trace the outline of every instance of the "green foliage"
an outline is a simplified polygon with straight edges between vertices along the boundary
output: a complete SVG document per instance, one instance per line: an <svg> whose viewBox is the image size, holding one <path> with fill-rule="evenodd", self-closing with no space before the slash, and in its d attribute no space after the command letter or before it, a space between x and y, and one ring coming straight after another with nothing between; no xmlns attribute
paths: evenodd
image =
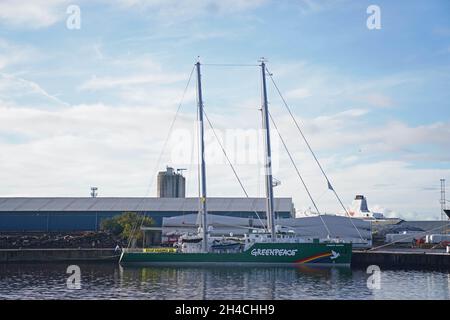
<svg viewBox="0 0 450 320"><path fill-rule="evenodd" d="M142 240L142 232L140 232L140 227L148 227L153 226L154 222L152 218L138 214L135 212L125 212L120 215L107 219L106 219L101 222L101 230L108 232L127 240L133 237L138 240Z"/></svg>

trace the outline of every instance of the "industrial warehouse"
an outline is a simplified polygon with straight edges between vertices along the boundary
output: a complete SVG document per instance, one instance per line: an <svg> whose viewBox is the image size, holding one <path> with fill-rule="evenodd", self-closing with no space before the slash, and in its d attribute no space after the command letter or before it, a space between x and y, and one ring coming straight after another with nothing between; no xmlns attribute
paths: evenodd
<svg viewBox="0 0 450 320"><path fill-rule="evenodd" d="M0 232L52 232L93 231L99 230L101 221L126 212L135 212L144 214L152 218L155 222L155 227L162 227L162 219L166 217L180 216L199 213L199 198L185 198L185 179L180 172L168 167L167 170L158 173L158 186L157 191L158 197L97 197L94 189L91 197L0 197ZM211 197L207 200L209 214L245 218L258 218L265 219L266 203L264 198L228 198ZM275 210L278 218L290 218L294 216L294 207L291 198L276 198L275 203Z"/></svg>
<svg viewBox="0 0 450 320"><path fill-rule="evenodd" d="M161 226L162 218L181 215L194 214L198 212L198 198L129 198L125 197L105 198L21 198L0 198L0 231L36 231L49 232L72 231L97 231L102 220L126 212L135 212L142 213L154 219L156 226ZM208 209L211 214L248 218L257 218L256 211L261 218L265 218L265 199L261 198L208 198ZM275 209L279 218L290 218L293 213L293 206L291 198L280 198L275 200Z"/></svg>

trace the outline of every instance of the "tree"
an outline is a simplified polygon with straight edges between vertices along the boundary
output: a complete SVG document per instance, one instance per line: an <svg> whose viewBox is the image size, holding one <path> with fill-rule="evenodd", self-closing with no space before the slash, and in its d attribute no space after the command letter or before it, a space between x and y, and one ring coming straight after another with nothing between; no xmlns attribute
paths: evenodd
<svg viewBox="0 0 450 320"><path fill-rule="evenodd" d="M140 227L149 227L154 224L154 220L151 218L144 215L133 212L125 212L121 214L108 219L102 220L101 225L101 230L108 232L123 239L128 240L132 237L141 242L143 235L140 231Z"/></svg>

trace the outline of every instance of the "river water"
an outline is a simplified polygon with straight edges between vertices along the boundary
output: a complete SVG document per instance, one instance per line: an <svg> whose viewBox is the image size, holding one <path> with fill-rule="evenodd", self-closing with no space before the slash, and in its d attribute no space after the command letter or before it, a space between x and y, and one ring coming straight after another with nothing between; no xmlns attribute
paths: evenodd
<svg viewBox="0 0 450 320"><path fill-rule="evenodd" d="M382 270L378 277L368 274L364 269L334 268L313 268L309 267L295 268L210 267L206 268L122 268L115 264L79 264L80 281L77 289L77 280L66 282L70 276L67 272L68 264L53 263L49 264L0 264L0 299L446 299L450 299L450 271L426 271Z"/></svg>

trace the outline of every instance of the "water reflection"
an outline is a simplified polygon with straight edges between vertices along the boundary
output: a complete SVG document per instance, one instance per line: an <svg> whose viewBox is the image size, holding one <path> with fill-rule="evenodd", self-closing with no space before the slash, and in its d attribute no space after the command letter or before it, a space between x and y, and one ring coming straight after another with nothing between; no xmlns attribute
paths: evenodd
<svg viewBox="0 0 450 320"><path fill-rule="evenodd" d="M317 268L303 266L299 268L276 268L272 267L262 268L211 267L207 268L130 268L122 269L122 286L128 287L139 282L139 288L142 292L153 293L157 292L160 299L299 299L321 298L323 299L346 298L345 286L349 285L353 286L358 282L354 282L353 273L349 268ZM365 291L365 295L370 295L370 291L366 287L361 286L361 291ZM362 280L360 284L366 284Z"/></svg>
<svg viewBox="0 0 450 320"><path fill-rule="evenodd" d="M367 288L367 280L369 276L364 270L352 270L348 268L331 268L304 266L297 268L268 267L264 268L242 267L174 268L165 267L149 268L122 268L115 264L79 264L81 271L81 290L69 290L66 285L67 276L66 271L68 264L2 264L0 268L0 299L270 299L435 299L450 299L450 272L426 271L405 271L397 270L383 271L381 275L381 290L372 290Z"/></svg>

